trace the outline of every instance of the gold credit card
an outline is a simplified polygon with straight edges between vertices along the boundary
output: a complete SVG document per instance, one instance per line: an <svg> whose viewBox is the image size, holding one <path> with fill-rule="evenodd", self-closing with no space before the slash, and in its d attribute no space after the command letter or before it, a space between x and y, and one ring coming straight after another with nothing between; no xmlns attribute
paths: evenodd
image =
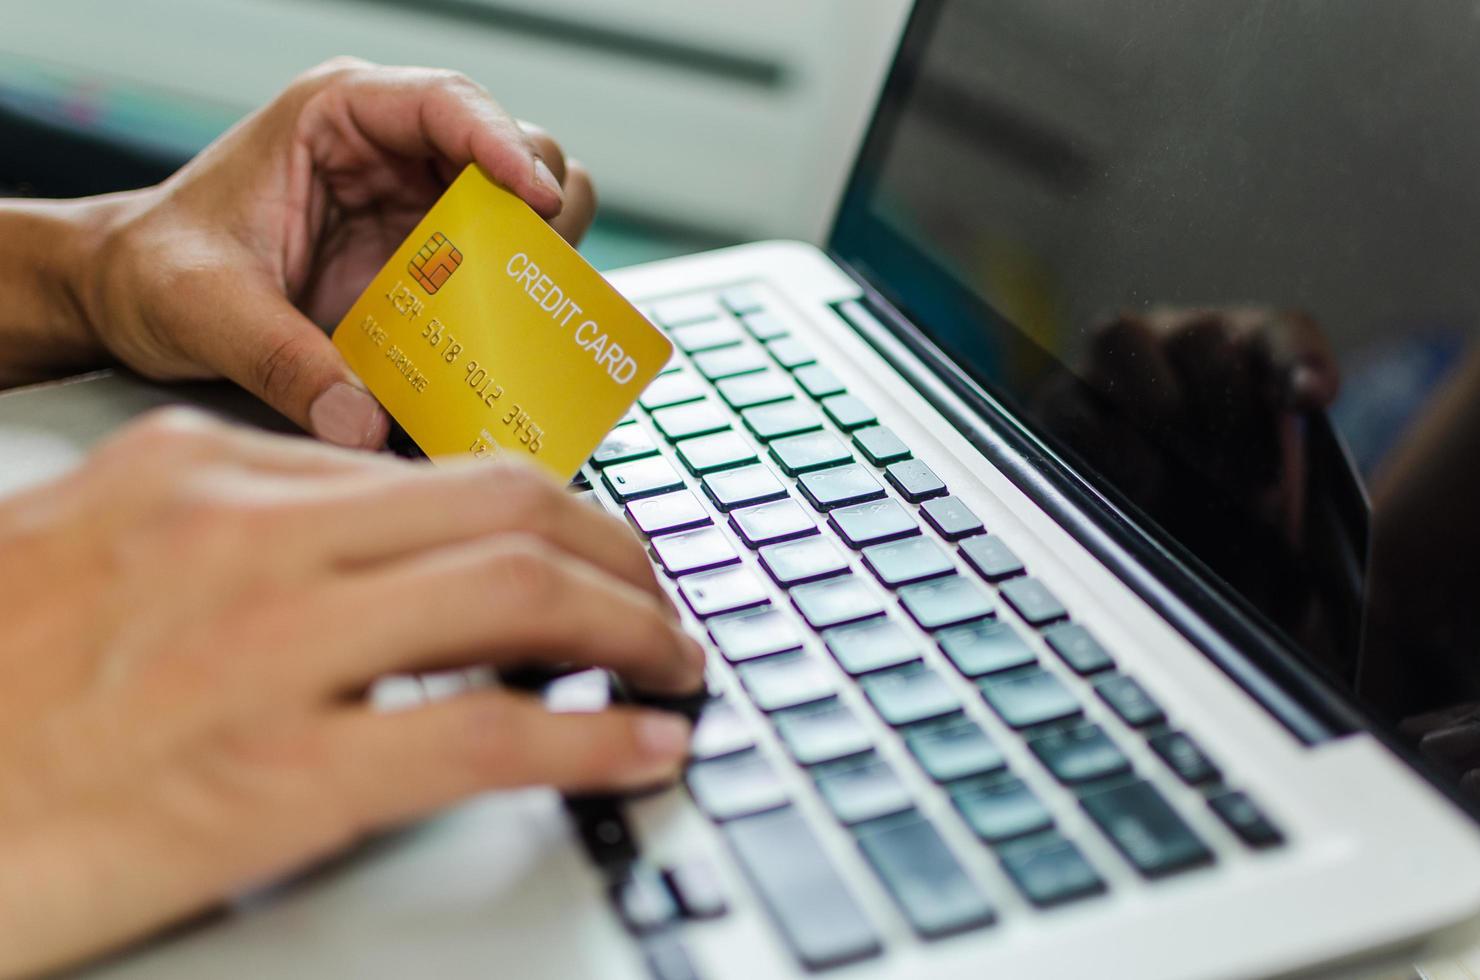
<svg viewBox="0 0 1480 980"><path fill-rule="evenodd" d="M525 203L470 164L447 190L346 314L333 334L333 342L374 396L429 457L518 455L529 458L568 480L671 357L673 345Z"/></svg>

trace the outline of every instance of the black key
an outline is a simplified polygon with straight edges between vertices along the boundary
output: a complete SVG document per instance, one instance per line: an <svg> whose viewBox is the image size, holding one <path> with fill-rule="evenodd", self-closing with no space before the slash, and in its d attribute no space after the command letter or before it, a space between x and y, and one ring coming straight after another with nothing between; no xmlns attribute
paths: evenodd
<svg viewBox="0 0 1480 980"><path fill-rule="evenodd" d="M956 567L949 554L932 540L920 536L903 540L869 546L862 551L864 563L886 587L894 588L911 583L954 573Z"/></svg>
<svg viewBox="0 0 1480 980"><path fill-rule="evenodd" d="M885 497L885 491L874 476L860 464L851 464L812 472L799 477L798 484L804 497L817 509L822 511Z"/></svg>
<svg viewBox="0 0 1480 980"><path fill-rule="evenodd" d="M669 931L648 937L642 943L644 959L650 980L702 980L677 932Z"/></svg>
<svg viewBox="0 0 1480 980"><path fill-rule="evenodd" d="M1027 898L1036 906L1048 907L1099 894L1105 890L1104 883L1076 847L1067 840L1056 838L1051 841L1011 849L1000 858L1004 869Z"/></svg>
<svg viewBox="0 0 1480 980"><path fill-rule="evenodd" d="M777 438L817 430L822 427L821 416L810 406L793 399L743 410L741 414L745 425L756 437L764 442Z"/></svg>
<svg viewBox="0 0 1480 980"><path fill-rule="evenodd" d="M928 523L946 540L953 541L984 532L984 524L971 509L956 496L950 495L925 501L921 506L921 511Z"/></svg>
<svg viewBox="0 0 1480 980"><path fill-rule="evenodd" d="M723 431L730 428L730 417L709 400L656 410L652 414L652 421L667 440L672 442Z"/></svg>
<svg viewBox="0 0 1480 980"><path fill-rule="evenodd" d="M831 370L820 365L814 364L797 369L794 374L796 380L811 398L818 400L845 392L846 388Z"/></svg>
<svg viewBox="0 0 1480 980"><path fill-rule="evenodd" d="M609 491L620 502L666 493L684 488L683 480L667 461L659 456L609 466L603 471L602 478Z"/></svg>
<svg viewBox="0 0 1480 980"><path fill-rule="evenodd" d="M830 432L818 431L774 440L770 445L770 453L786 474L793 476L812 471L851 462L853 457L847 446Z"/></svg>
<svg viewBox="0 0 1480 980"><path fill-rule="evenodd" d="M724 312L715 296L705 293L677 297L661 301L653 305L648 311L649 318L666 329L689 323L710 320L723 317Z"/></svg>
<svg viewBox="0 0 1480 980"><path fill-rule="evenodd" d="M1031 578L1022 578L1004 583L999 590L1010 606L1031 625L1038 626L1067 617L1067 612L1060 601L1041 581Z"/></svg>
<svg viewBox="0 0 1480 980"><path fill-rule="evenodd" d="M691 859L664 870L664 878L685 918L702 920L721 917L727 913L728 905L721 881L713 866L706 861Z"/></svg>
<svg viewBox="0 0 1480 980"><path fill-rule="evenodd" d="M754 749L711 760L695 762L688 767L686 782L697 805L714 820L725 821L783 806L788 801L784 785L772 765Z"/></svg>
<svg viewBox="0 0 1480 980"><path fill-rule="evenodd" d="M661 873L657 869L638 861L627 869L626 873L610 886L610 896L625 926L633 935L642 935L655 931L676 921L680 916L680 909Z"/></svg>
<svg viewBox="0 0 1480 980"><path fill-rule="evenodd" d="M802 642L801 635L790 618L780 610L768 605L710 619L707 624L710 635L727 660L734 663L801 648Z"/></svg>
<svg viewBox="0 0 1480 980"><path fill-rule="evenodd" d="M885 469L886 477L899 493L911 502L917 503L928 498L947 494L947 488L943 481L921 460L909 459L890 464Z"/></svg>
<svg viewBox="0 0 1480 980"><path fill-rule="evenodd" d="M722 699L713 699L704 706L696 723L690 745L690 757L696 761L720 757L750 748L754 745L754 735L749 726L732 703Z"/></svg>
<svg viewBox="0 0 1480 980"><path fill-rule="evenodd" d="M1173 731L1152 737L1148 740L1152 748L1181 779L1190 785L1200 785L1221 779L1221 771L1185 732Z"/></svg>
<svg viewBox="0 0 1480 980"><path fill-rule="evenodd" d="M817 527L810 513L793 499L787 498L755 506L735 510L730 513L730 523L748 547L757 548L763 545L797 538L816 533Z"/></svg>
<svg viewBox="0 0 1480 980"><path fill-rule="evenodd" d="M964 719L954 721L942 721L939 726L924 726L910 731L906 737L907 746L928 775L937 782L946 783L970 777L984 775L1002 769L1006 763L1002 753L975 722Z"/></svg>
<svg viewBox="0 0 1480 980"><path fill-rule="evenodd" d="M661 375L651 383L638 398L639 405L649 412L671 406L698 401L706 397L706 390L700 381L685 373L672 373Z"/></svg>
<svg viewBox="0 0 1480 980"><path fill-rule="evenodd" d="M1125 773L1130 770L1130 761L1098 726L1090 724L1062 731L1050 732L1029 742L1030 748L1055 777L1066 784L1074 785Z"/></svg>
<svg viewBox="0 0 1480 980"><path fill-rule="evenodd" d="M911 457L911 451L893 431L883 426L870 426L857 430L852 434L853 442L868 461L877 466L883 466Z"/></svg>
<svg viewBox="0 0 1480 980"><path fill-rule="evenodd" d="M760 292L753 287L745 286L737 286L723 290L719 295L720 302L733 313L739 316L756 313L764 308L764 301Z"/></svg>
<svg viewBox="0 0 1480 980"><path fill-rule="evenodd" d="M626 815L621 797L605 794L565 796L564 803L585 852L595 866L603 871L614 872L627 867L637 860L638 842Z"/></svg>
<svg viewBox="0 0 1480 980"><path fill-rule="evenodd" d="M762 547L759 551L760 562L779 585L787 587L843 573L849 569L848 557L830 539L820 536L811 536Z"/></svg>
<svg viewBox="0 0 1480 980"><path fill-rule="evenodd" d="M912 801L905 785L887 765L876 757L871 757L865 761L839 768L819 777L817 781L817 788L837 819L848 826L911 809Z"/></svg>
<svg viewBox="0 0 1480 980"><path fill-rule="evenodd" d="M733 320L724 319L678 327L670 331L670 336L678 350L691 354L702 351L735 345L741 342L743 336L738 325Z"/></svg>
<svg viewBox="0 0 1480 980"><path fill-rule="evenodd" d="M994 913L978 886L968 877L931 823L916 812L859 835L859 846L918 934L928 939L954 934L993 923Z"/></svg>
<svg viewBox="0 0 1480 980"><path fill-rule="evenodd" d="M1012 776L987 783L971 784L959 787L952 792L952 800L969 827L984 841L994 844L1046 830L1054 825L1051 814L1024 783Z"/></svg>
<svg viewBox="0 0 1480 980"><path fill-rule="evenodd" d="M716 386L722 399L733 409L738 410L794 398L792 386L781 373L769 371L744 375L720 380Z"/></svg>
<svg viewBox="0 0 1480 980"><path fill-rule="evenodd" d="M700 529L656 538L653 542L653 549L661 565L669 575L675 577L738 562L740 557L727 537L718 528L706 527Z"/></svg>
<svg viewBox="0 0 1480 980"><path fill-rule="evenodd" d="M876 955L882 950L876 932L827 858L826 852L799 811L792 807L726 824L725 833L737 859L793 953L807 969L817 970Z"/></svg>
<svg viewBox="0 0 1480 980"><path fill-rule="evenodd" d="M680 460L688 471L697 476L756 462L757 454L749 441L738 433L731 431L722 431L714 434L688 439L678 444L676 448Z"/></svg>
<svg viewBox="0 0 1480 980"><path fill-rule="evenodd" d="M763 604L769 600L768 591L754 573L743 567L733 566L686 576L679 580L679 589L696 616L703 618Z"/></svg>
<svg viewBox="0 0 1480 980"><path fill-rule="evenodd" d="M629 518L637 528L650 537L703 526L712 522L709 513L691 491L682 490L660 496L646 498L628 503L626 509Z"/></svg>
<svg viewBox="0 0 1480 980"><path fill-rule="evenodd" d="M936 635L941 648L960 672L967 677L974 678L1036 663L1036 655L1018 633L1009 625L995 621L985 620L943 630Z"/></svg>
<svg viewBox="0 0 1480 980"><path fill-rule="evenodd" d="M989 678L978 683L986 700L1009 726L1020 729L1078 715L1081 709L1073 694L1053 675L1039 668L1027 672L1000 678Z"/></svg>
<svg viewBox="0 0 1480 980"><path fill-rule="evenodd" d="M901 601L914 620L923 628L931 631L992 615L994 611L993 601L978 584L959 575L903 587L898 591Z"/></svg>
<svg viewBox="0 0 1480 980"><path fill-rule="evenodd" d="M766 346L771 355L780 365L788 370L792 370L815 362L815 357L807 346L795 337L783 337L767 342Z"/></svg>
<svg viewBox="0 0 1480 980"><path fill-rule="evenodd" d="M763 711L772 712L821 700L834 694L835 688L832 678L824 666L816 657L803 653L785 654L747 662L740 665L737 671L753 703Z"/></svg>
<svg viewBox="0 0 1480 980"><path fill-rule="evenodd" d="M772 313L766 312L755 312L741 317L741 322L756 340L765 341L771 340L788 335L789 331L785 323Z"/></svg>
<svg viewBox="0 0 1480 980"><path fill-rule="evenodd" d="M823 635L828 649L846 672L855 676L912 662L920 658L920 649L916 636L891 619L881 618L827 630Z"/></svg>
<svg viewBox="0 0 1480 980"><path fill-rule="evenodd" d="M757 464L708 474L703 479L702 484L706 493L720 510L729 511L735 508L757 504L786 497L787 491L777 478L766 466Z"/></svg>
<svg viewBox="0 0 1480 980"><path fill-rule="evenodd" d="M885 499L833 510L829 515L829 524L850 547L857 548L911 536L920 533L919 525L906 509L895 500Z"/></svg>
<svg viewBox="0 0 1480 980"><path fill-rule="evenodd" d="M1125 723L1133 727L1142 728L1162 723L1167 719L1164 712L1139 683L1129 676L1117 674L1100 678L1095 685L1097 693Z"/></svg>
<svg viewBox="0 0 1480 980"><path fill-rule="evenodd" d="M960 700L947 682L934 670L923 664L912 664L894 670L868 675L860 680L860 685L879 714L891 726L900 727L943 716L961 710Z"/></svg>
<svg viewBox="0 0 1480 980"><path fill-rule="evenodd" d="M825 414L842 431L847 432L867 426L877 425L878 420L873 411L858 397L850 394L841 394L822 399L821 403Z"/></svg>
<svg viewBox="0 0 1480 980"><path fill-rule="evenodd" d="M1155 878L1210 863L1213 859L1212 853L1154 788L1148 782L1136 782L1084 795L1080 804L1134 867L1145 877Z"/></svg>
<svg viewBox="0 0 1480 980"><path fill-rule="evenodd" d="M812 628L820 630L880 615L886 611L883 600L874 587L856 576L848 575L820 582L799 586L791 591L792 601Z"/></svg>
<svg viewBox="0 0 1480 980"><path fill-rule="evenodd" d="M1087 675L1113 668L1115 663L1109 654L1086 628L1077 624L1066 623L1051 627L1043 632L1050 647L1078 674Z"/></svg>
<svg viewBox="0 0 1480 980"><path fill-rule="evenodd" d="M1208 803L1218 815L1243 842L1252 848L1264 848L1276 846L1283 842L1283 834L1244 792L1230 790L1211 797Z"/></svg>
<svg viewBox="0 0 1480 980"><path fill-rule="evenodd" d="M868 751L872 746L872 738L868 730L851 710L833 698L819 704L778 713L773 717L778 733L792 758L801 765L808 766L838 760Z"/></svg>
<svg viewBox="0 0 1480 980"><path fill-rule="evenodd" d="M634 424L625 424L611 430L592 454L591 463L599 469L609 465L655 455L659 452L657 445L644 427Z"/></svg>
<svg viewBox="0 0 1480 980"><path fill-rule="evenodd" d="M970 565L986 580L994 583L1023 573L1024 567L1021 561L1001 539L994 535L983 535L970 538L960 544L960 552Z"/></svg>
<svg viewBox="0 0 1480 980"><path fill-rule="evenodd" d="M770 364L760 350L752 345L723 348L704 352L693 355L691 359L694 366L703 377L710 381L766 370Z"/></svg>

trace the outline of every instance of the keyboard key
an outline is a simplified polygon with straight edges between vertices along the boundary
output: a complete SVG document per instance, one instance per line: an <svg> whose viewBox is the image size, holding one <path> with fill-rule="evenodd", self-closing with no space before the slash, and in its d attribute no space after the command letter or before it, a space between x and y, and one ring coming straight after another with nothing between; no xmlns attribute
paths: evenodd
<svg viewBox="0 0 1480 980"><path fill-rule="evenodd" d="M903 587L898 591L901 601L914 620L923 628L930 631L993 615L995 604L981 587L971 580L956 575Z"/></svg>
<svg viewBox="0 0 1480 980"><path fill-rule="evenodd" d="M744 375L720 380L716 386L721 397L731 408L737 411L747 408L786 400L794 397L792 386L783 375L775 371L768 371Z"/></svg>
<svg viewBox="0 0 1480 980"><path fill-rule="evenodd" d="M955 934L994 922L994 913L978 886L969 878L931 823L917 813L860 834L858 845L919 936L929 939Z"/></svg>
<svg viewBox="0 0 1480 980"><path fill-rule="evenodd" d="M952 791L952 800L966 822L977 836L987 843L995 844L1045 830L1053 826L1052 815L1023 782L1012 776L985 783L967 784Z"/></svg>
<svg viewBox="0 0 1480 980"><path fill-rule="evenodd" d="M1017 730L1078 715L1081 709L1073 694L1053 675L1040 669L1034 669L1028 672L1000 678L991 678L978 682L984 698L1006 723Z"/></svg>
<svg viewBox="0 0 1480 980"><path fill-rule="evenodd" d="M995 621L985 620L943 630L937 634L937 640L942 650L961 673L971 679L1036 663L1037 657L1017 631L1007 624Z"/></svg>
<svg viewBox="0 0 1480 980"><path fill-rule="evenodd" d="M680 460L689 472L697 476L756 462L757 454L749 441L736 432L724 431L718 433L687 439L675 447Z"/></svg>
<svg viewBox="0 0 1480 980"><path fill-rule="evenodd" d="M885 499L833 510L829 515L828 522L844 541L852 548L859 549L869 545L911 536L920 533L919 525L906 509L895 500Z"/></svg>
<svg viewBox="0 0 1480 980"><path fill-rule="evenodd" d="M762 352L752 345L728 347L699 353L691 356L694 367L703 377L712 382L722 379L765 370L769 367L769 363Z"/></svg>
<svg viewBox="0 0 1480 980"><path fill-rule="evenodd" d="M738 562L740 557L727 537L717 528L707 527L700 529L657 538L653 542L653 549L660 564L669 575L675 577Z"/></svg>
<svg viewBox="0 0 1480 980"><path fill-rule="evenodd" d="M1209 798L1209 804L1215 812L1246 845L1258 849L1276 846L1283 842L1283 834L1244 792L1230 790Z"/></svg>
<svg viewBox="0 0 1480 980"><path fill-rule="evenodd" d="M1030 748L1055 777L1066 784L1074 785L1125 773L1131 769L1129 760L1099 726L1090 724L1062 731L1051 732L1029 742Z"/></svg>
<svg viewBox="0 0 1480 980"><path fill-rule="evenodd" d="M821 630L883 614L886 610L882 598L874 587L856 576L849 575L797 587L790 592L793 602L811 627L815 630Z"/></svg>
<svg viewBox="0 0 1480 980"><path fill-rule="evenodd" d="M860 464L851 464L807 473L799 478L798 485L803 495L814 508L822 511L885 497L885 491L874 476Z"/></svg>
<svg viewBox="0 0 1480 980"><path fill-rule="evenodd" d="M1095 685L1097 693L1126 724L1136 728L1141 728L1163 723L1166 719L1164 712L1137 681L1126 675L1116 674L1100 678Z"/></svg>
<svg viewBox="0 0 1480 980"><path fill-rule="evenodd" d="M711 294L704 293L677 297L661 301L653 305L648 312L649 318L661 326L669 328L689 323L715 319L725 315L716 297Z"/></svg>
<svg viewBox="0 0 1480 980"><path fill-rule="evenodd" d="M716 699L708 702L704 707L695 726L690 745L690 757L696 761L720 757L753 747L754 735L747 723L731 702L721 699Z"/></svg>
<svg viewBox="0 0 1480 980"><path fill-rule="evenodd" d="M720 510L729 511L736 508L784 498L788 493L776 476L765 466L757 464L708 474L703 479L702 484L706 493Z"/></svg>
<svg viewBox="0 0 1480 980"><path fill-rule="evenodd" d="M642 408L650 412L658 409L701 400L706 397L706 391L701 382L686 373L672 373L661 375L655 379L639 397L638 401Z"/></svg>
<svg viewBox="0 0 1480 980"><path fill-rule="evenodd" d="M768 601L769 596L766 588L753 572L743 567L727 567L682 577L679 581L679 589L696 616L703 618L762 604Z"/></svg>
<svg viewBox="0 0 1480 980"><path fill-rule="evenodd" d="M1176 812L1148 782L1137 782L1087 794L1080 801L1084 809L1134 867L1145 877L1155 878L1210 863L1214 856Z"/></svg>
<svg viewBox="0 0 1480 980"><path fill-rule="evenodd" d="M789 331L786 325L780 318L769 312L756 312L745 316L741 317L742 324L755 339L762 341L772 340L787 335Z"/></svg>
<svg viewBox="0 0 1480 980"><path fill-rule="evenodd" d="M667 461L659 456L608 466L602 473L603 482L614 497L620 502L666 493L684 488L683 480Z"/></svg>
<svg viewBox="0 0 1480 980"><path fill-rule="evenodd" d="M815 357L808 347L796 337L784 337L767 342L766 347L777 363L789 371L815 362Z"/></svg>
<svg viewBox="0 0 1480 980"><path fill-rule="evenodd" d="M905 499L917 503L928 498L947 494L947 488L943 481L922 461L915 459L909 459L890 464L885 469L886 478Z"/></svg>
<svg viewBox="0 0 1480 980"><path fill-rule="evenodd" d="M680 918L680 909L659 870L641 862L634 862L621 877L610 886L610 897L627 929L634 935L643 935L659 930Z"/></svg>
<svg viewBox="0 0 1480 980"><path fill-rule="evenodd" d="M984 532L984 525L974 512L959 498L952 495L927 500L921 506L921 512L929 524L947 541L954 541Z"/></svg>
<svg viewBox="0 0 1480 980"><path fill-rule="evenodd" d="M664 376L682 371L685 365L682 355L675 350L659 372L659 376ZM633 418L629 410L629 415L623 419L625 420Z"/></svg>
<svg viewBox="0 0 1480 980"><path fill-rule="evenodd" d="M1077 673L1084 676L1115 667L1113 659L1086 628L1078 624L1064 623L1045 630L1044 635L1050 647Z"/></svg>
<svg viewBox="0 0 1480 980"><path fill-rule="evenodd" d="M763 711L772 712L824 699L836 693L833 681L823 664L814 656L802 653L780 655L746 662L737 667L741 680L755 705Z"/></svg>
<svg viewBox="0 0 1480 980"><path fill-rule="evenodd" d="M961 543L959 550L970 566L987 581L994 583L1023 573L1024 569L1022 562L1001 539L993 535L983 535L970 538Z"/></svg>
<svg viewBox="0 0 1480 980"><path fill-rule="evenodd" d="M883 466L911 457L911 451L893 431L883 426L870 426L857 430L852 434L853 442L865 458L875 466Z"/></svg>
<svg viewBox="0 0 1480 980"><path fill-rule="evenodd" d="M702 980L677 931L668 931L647 937L642 944L643 957L649 980Z"/></svg>
<svg viewBox="0 0 1480 980"><path fill-rule="evenodd" d="M878 420L873 411L858 397L850 394L841 394L822 399L821 403L825 414L837 427L845 432L877 424Z"/></svg>
<svg viewBox="0 0 1480 980"><path fill-rule="evenodd" d="M863 723L849 708L834 699L815 705L778 713L773 718L778 733L792 758L801 765L808 766L834 761L868 751L872 746L872 737Z"/></svg>
<svg viewBox="0 0 1480 980"><path fill-rule="evenodd" d="M764 442L774 439L822 429L822 419L811 406L792 400L746 409L740 412L745 425L757 438Z"/></svg>
<svg viewBox="0 0 1480 980"><path fill-rule="evenodd" d="M1189 735L1178 730L1151 737L1148 741L1155 752L1188 785L1200 785L1221 779L1221 772Z"/></svg>
<svg viewBox="0 0 1480 980"><path fill-rule="evenodd" d="M652 420L664 437L671 442L722 431L730 428L730 417L709 400L660 409L652 413Z"/></svg>
<svg viewBox="0 0 1480 980"><path fill-rule="evenodd" d="M659 452L658 446L645 428L635 424L626 424L611 430L592 454L591 463L599 469L609 465L655 455Z"/></svg>
<svg viewBox="0 0 1480 980"><path fill-rule="evenodd" d="M764 545L817 533L817 526L810 513L790 497L751 507L734 510L730 514L730 523L748 547L757 548Z"/></svg>
<svg viewBox="0 0 1480 980"><path fill-rule="evenodd" d="M866 761L838 769L818 778L817 788L837 819L847 825L860 823L910 809L913 804L907 789L897 775L882 760L872 757Z"/></svg>
<svg viewBox="0 0 1480 980"><path fill-rule="evenodd" d="M828 649L846 672L855 676L912 662L920 658L919 643L915 635L890 618L881 618L827 630L823 635Z"/></svg>
<svg viewBox="0 0 1480 980"><path fill-rule="evenodd" d="M984 775L1002 769L1005 763L1002 753L975 722L963 719L953 722L942 722L942 727L933 727L911 730L906 737L907 746L928 775L937 782L946 783L970 777Z"/></svg>
<svg viewBox="0 0 1480 980"><path fill-rule="evenodd" d="M961 702L948 683L933 669L923 664L913 664L889 671L868 675L859 682L868 698L883 719L892 726L900 727L943 716L961 710Z"/></svg>
<svg viewBox="0 0 1480 980"><path fill-rule="evenodd" d="M719 293L719 299L722 305L735 314L741 316L758 312L764 308L764 301L759 290L748 286L738 286L725 289Z"/></svg>
<svg viewBox="0 0 1480 980"><path fill-rule="evenodd" d="M726 824L725 833L736 858L792 952L807 969L818 970L876 955L882 950L875 930L830 862L826 852L798 810L790 807Z"/></svg>
<svg viewBox="0 0 1480 980"><path fill-rule="evenodd" d="M709 513L691 491L682 490L674 493L632 501L626 505L627 514L634 525L645 534L651 537L706 525L712 522Z"/></svg>
<svg viewBox="0 0 1480 980"><path fill-rule="evenodd" d="M1076 847L1067 840L1056 838L1052 841L1012 849L1001 856L1003 868L1027 898L1037 907L1048 907L1099 894L1105 890L1104 883Z"/></svg>
<svg viewBox="0 0 1480 980"><path fill-rule="evenodd" d="M711 637L727 660L734 663L801 648L802 642L801 635L791 619L779 609L768 605L710 619L707 624Z"/></svg>
<svg viewBox="0 0 1480 980"><path fill-rule="evenodd" d="M886 587L894 588L911 583L954 573L955 567L950 555L932 540L920 536L903 540L869 546L862 551L864 563Z"/></svg>
<svg viewBox="0 0 1480 980"><path fill-rule="evenodd" d="M847 446L830 432L818 431L774 440L770 445L770 453L786 474L791 476L852 462L853 457Z"/></svg>
<svg viewBox="0 0 1480 980"><path fill-rule="evenodd" d="M846 391L846 387L830 369L814 364L797 369L794 374L795 379L812 399L819 400L829 396L841 394Z"/></svg>
<svg viewBox="0 0 1480 980"><path fill-rule="evenodd" d="M1023 578L1004 583L1000 588L1001 595L1016 612L1031 625L1038 626L1068 617L1067 612L1055 595L1039 579Z"/></svg>
<svg viewBox="0 0 1480 980"><path fill-rule="evenodd" d="M698 859L690 859L664 870L663 876L683 915L686 919L703 920L721 917L728 912L728 904L721 881L713 866L706 861Z"/></svg>
<svg viewBox="0 0 1480 980"><path fill-rule="evenodd" d="M734 345L741 342L742 334L737 323L729 318L684 326L671 330L669 335L678 349L686 353L691 353Z"/></svg>
<svg viewBox="0 0 1480 980"><path fill-rule="evenodd" d="M719 758L692 763L688 768L686 780L690 792L699 808L715 821L724 821L777 808L787 803L785 787L773 766L753 749Z"/></svg>
<svg viewBox="0 0 1480 980"><path fill-rule="evenodd" d="M776 582L783 588L843 573L849 569L848 556L829 539L821 536L811 536L800 539L766 546L758 550L761 563Z"/></svg>
<svg viewBox="0 0 1480 980"><path fill-rule="evenodd" d="M583 469L575 474L569 485L569 489L573 491L589 491L592 487L590 479L586 471Z"/></svg>

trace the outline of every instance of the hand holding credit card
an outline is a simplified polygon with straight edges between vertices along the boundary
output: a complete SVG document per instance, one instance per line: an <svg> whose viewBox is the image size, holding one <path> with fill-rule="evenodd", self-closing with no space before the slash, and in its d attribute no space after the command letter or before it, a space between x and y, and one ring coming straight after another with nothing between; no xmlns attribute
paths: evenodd
<svg viewBox="0 0 1480 980"><path fill-rule="evenodd" d="M474 164L464 170L367 287L336 328L332 341L375 397L429 457L518 455L531 459L562 478L570 478L672 356L672 344L517 196L494 183Z"/></svg>

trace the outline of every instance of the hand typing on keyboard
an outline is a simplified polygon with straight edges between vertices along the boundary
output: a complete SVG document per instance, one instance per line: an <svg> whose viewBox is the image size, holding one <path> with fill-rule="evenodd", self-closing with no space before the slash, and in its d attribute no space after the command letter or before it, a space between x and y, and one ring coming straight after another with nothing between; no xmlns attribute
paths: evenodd
<svg viewBox="0 0 1480 980"><path fill-rule="evenodd" d="M81 469L53 484L0 503L0 675L0 963L0 977L54 970L201 909L235 890L341 848L357 838L488 788L551 784L567 790L623 789L673 778L687 750L689 723L676 715L624 705L589 713L553 714L534 698L502 688L474 687L445 700L389 712L374 709L363 694L382 675L483 664L601 666L655 696L686 694L701 685L703 653L681 630L641 548L627 529L523 466L478 464L438 469L235 429L192 415L172 412L144 422L102 447Z"/></svg>

